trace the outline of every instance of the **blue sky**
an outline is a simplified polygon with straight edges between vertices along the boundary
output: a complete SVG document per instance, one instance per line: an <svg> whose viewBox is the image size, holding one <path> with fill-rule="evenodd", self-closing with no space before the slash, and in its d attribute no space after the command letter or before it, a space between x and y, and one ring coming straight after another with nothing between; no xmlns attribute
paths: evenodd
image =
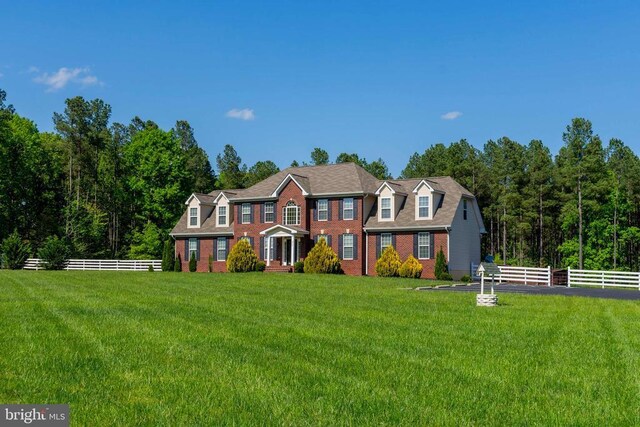
<svg viewBox="0 0 640 427"><path fill-rule="evenodd" d="M358 2L336 1L308 2L77 2L0 1L0 84L19 113L35 120L41 130L52 130L52 113L64 109L64 99L76 95L104 100L113 106L113 120L127 123L135 114L155 121L168 130L179 119L188 119L213 162L225 143L233 144L246 163L270 159L285 168L293 159L307 160L312 147L324 147L334 159L340 151L355 152L371 160L382 156L395 176L401 172L411 154L438 142L447 143L465 138L480 149L487 140L507 136L524 144L533 138L542 139L555 153L561 145L562 132L573 116L588 117L604 141L616 136L640 153L640 2L533 1L529 2Z"/></svg>

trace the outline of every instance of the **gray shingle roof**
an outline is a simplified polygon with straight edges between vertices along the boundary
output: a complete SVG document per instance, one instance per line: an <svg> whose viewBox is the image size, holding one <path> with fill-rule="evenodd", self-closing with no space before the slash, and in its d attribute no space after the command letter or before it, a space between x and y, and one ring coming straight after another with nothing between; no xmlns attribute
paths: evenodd
<svg viewBox="0 0 640 427"><path fill-rule="evenodd" d="M471 193L450 177L432 177L424 179L436 190L445 193L442 204L437 210L433 218L429 220L416 220L415 215L415 198L412 193L413 190L423 179L391 180L387 180L395 189L399 187L401 190L398 192L408 194L404 199L403 204L397 216L394 221L378 221L377 208L377 203L374 204L372 211L365 224L366 228L372 230L376 229L413 228L445 227L452 224L457 209L462 195L473 198ZM379 181L380 186L385 181Z"/></svg>
<svg viewBox="0 0 640 427"><path fill-rule="evenodd" d="M215 215L211 214L205 219L200 228L187 228L188 214L186 209L180 219L170 233L171 235L192 234L197 235L195 234L220 235L233 235L233 227L216 227Z"/></svg>

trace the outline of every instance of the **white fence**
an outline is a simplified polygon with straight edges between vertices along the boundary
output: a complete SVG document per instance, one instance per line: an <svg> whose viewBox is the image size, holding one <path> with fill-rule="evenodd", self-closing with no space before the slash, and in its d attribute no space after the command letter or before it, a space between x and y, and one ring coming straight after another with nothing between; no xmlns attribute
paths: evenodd
<svg viewBox="0 0 640 427"><path fill-rule="evenodd" d="M104 260L82 259L71 259L66 263L65 270L75 270L126 271L148 271L149 265L153 266L154 271L161 271L161 260ZM26 261L23 269L32 270L40 270L44 269L40 259L31 258Z"/></svg>
<svg viewBox="0 0 640 427"><path fill-rule="evenodd" d="M608 271L582 270L567 268L567 276L568 287L575 286L600 286L604 289L606 287L637 287L640 291L640 272L634 272Z"/></svg>
<svg viewBox="0 0 640 427"><path fill-rule="evenodd" d="M507 282L511 283L540 284L551 286L552 278L551 267L542 268L503 266L498 266L501 274L494 279L499 283ZM476 275L478 265L471 263L471 276L475 279L480 279L480 276Z"/></svg>

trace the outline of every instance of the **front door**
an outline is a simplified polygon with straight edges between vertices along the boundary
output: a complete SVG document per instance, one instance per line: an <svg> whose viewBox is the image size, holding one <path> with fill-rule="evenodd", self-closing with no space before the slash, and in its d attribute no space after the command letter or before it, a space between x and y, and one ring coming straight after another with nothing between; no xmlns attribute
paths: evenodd
<svg viewBox="0 0 640 427"><path fill-rule="evenodd" d="M291 245L292 243L290 238L283 238L283 248L282 259L283 265L293 265L298 256L298 248L296 244L294 247L294 257L292 262L291 255Z"/></svg>

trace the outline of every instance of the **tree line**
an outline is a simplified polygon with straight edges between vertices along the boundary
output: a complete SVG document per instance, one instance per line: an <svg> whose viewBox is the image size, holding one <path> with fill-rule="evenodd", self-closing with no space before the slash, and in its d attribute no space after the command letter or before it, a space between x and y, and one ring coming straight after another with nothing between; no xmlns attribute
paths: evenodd
<svg viewBox="0 0 640 427"><path fill-rule="evenodd" d="M63 111L53 114L54 132L40 132L33 121L18 114L6 100L6 93L0 89L0 242L15 232L35 252L48 236L56 236L65 242L70 256L81 258L160 258L168 233L184 211L184 202L192 192L209 192L215 189L246 188L278 172L279 168L275 162L265 159L247 167L232 145L226 145L216 157L214 170L207 154L197 143L192 128L186 120L178 120L173 128L164 131L153 121L135 117L127 124L111 122L111 106L99 99L89 100L79 97L67 99ZM421 153L412 153L399 178L407 178L450 175L477 196L488 232L483 239L483 254L494 254L512 264L566 266L600 269L640 269L640 161L633 151L618 139L612 139L605 147L588 120L577 118L570 123L563 134L564 145L555 157L539 139L524 145L505 137L487 142L481 151L464 140L445 145L436 143ZM355 153L340 153L333 162L355 162L380 179L393 178L383 159L369 161ZM328 151L314 147L308 161L292 161L291 166L331 164Z"/></svg>

